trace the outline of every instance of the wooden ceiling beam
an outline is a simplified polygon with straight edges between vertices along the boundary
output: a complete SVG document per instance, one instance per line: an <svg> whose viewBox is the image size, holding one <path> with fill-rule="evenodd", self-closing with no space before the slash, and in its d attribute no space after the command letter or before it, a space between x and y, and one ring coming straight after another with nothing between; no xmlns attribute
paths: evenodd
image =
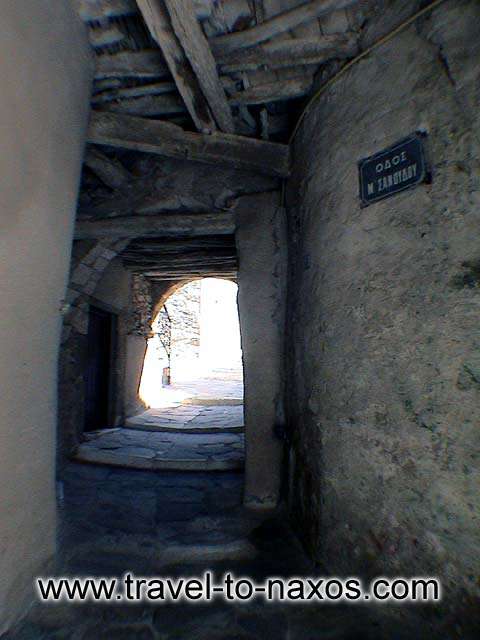
<svg viewBox="0 0 480 640"><path fill-rule="evenodd" d="M236 279L238 274L237 269L221 270L209 268L203 268L196 270L187 270L182 272L178 272L144 273L144 275L154 282L175 281L206 277L215 278L223 278Z"/></svg>
<svg viewBox="0 0 480 640"><path fill-rule="evenodd" d="M261 43L254 47L217 56L216 60L222 73L232 73L244 71L255 71L259 69L268 69L272 70L300 65L316 65L321 64L332 58L343 58L355 55L358 49L357 38L354 34L334 34L313 38L303 38L275 40L270 42Z"/></svg>
<svg viewBox="0 0 480 640"><path fill-rule="evenodd" d="M144 239L140 242L136 240L130 244L123 254L126 256L133 256L141 253L144 257L161 255L180 254L188 253L197 251L214 252L231 250L234 254L236 250L234 240L225 235L220 237L221 241L213 236L214 240L210 245L208 242L208 236L205 238L188 238L180 241L175 238L173 242L167 243L165 239ZM152 240L152 243L147 243L146 240Z"/></svg>
<svg viewBox="0 0 480 640"><path fill-rule="evenodd" d="M233 213L207 214L170 214L143 216L136 215L97 220L77 220L75 231L75 239L128 238L149 237L201 236L212 235L231 234L235 233L235 221Z"/></svg>
<svg viewBox="0 0 480 640"><path fill-rule="evenodd" d="M199 131L207 133L216 130L216 124L208 105L185 53L173 30L168 12L162 0L137 0L137 5L152 36L161 49L164 57L187 109Z"/></svg>
<svg viewBox="0 0 480 640"><path fill-rule="evenodd" d="M101 113L93 111L87 136L87 142L152 153L169 157L202 162L216 165L221 164L279 177L287 177L289 173L289 149L287 145L216 132L211 135L188 132L173 124L164 122L110 113Z"/></svg>
<svg viewBox="0 0 480 640"><path fill-rule="evenodd" d="M359 0L312 0L295 8L277 15L249 29L234 32L215 37L210 40L211 47L214 55L224 55L228 53L253 46L293 29L306 22L320 17L327 14L356 4Z"/></svg>
<svg viewBox="0 0 480 640"><path fill-rule="evenodd" d="M98 148L91 147L85 152L84 164L96 174L104 184L113 189L117 189L129 183L131 176L125 167L116 159L111 159L101 152Z"/></svg>
<svg viewBox="0 0 480 640"><path fill-rule="evenodd" d="M308 74L294 78L290 78L285 80L279 80L268 83L257 85L245 90L236 92L231 96L230 100L231 104L236 106L243 105L258 105L276 101L287 100L304 96L311 92L313 81L313 77Z"/></svg>
<svg viewBox="0 0 480 640"><path fill-rule="evenodd" d="M151 267L171 266L170 267L181 265L191 265L204 262L211 263L229 263L237 259L236 253L231 251L223 252L223 256L217 252L197 251L198 252L184 253L176 255L170 255L166 256L161 254L147 257L140 253L133 255L127 252L121 255L125 262L133 266L148 265Z"/></svg>
<svg viewBox="0 0 480 640"><path fill-rule="evenodd" d="M223 132L234 133L235 129L230 108L221 82L218 74L215 60L210 49L209 44L195 15L193 3L189 0L164 0L169 13L173 29L186 55L195 74L198 83L206 99L218 126Z"/></svg>
<svg viewBox="0 0 480 640"><path fill-rule="evenodd" d="M117 53L113 55L106 55L97 56L96 61L95 79L99 80L112 77L119 78L129 77L136 78L163 78L171 75L161 52L157 50L143 50L141 51L128 51Z"/></svg>
<svg viewBox="0 0 480 640"><path fill-rule="evenodd" d="M112 24L105 28L89 28L88 33L89 39L91 44L95 49L116 44L123 41L126 37L125 33L117 26Z"/></svg>
<svg viewBox="0 0 480 640"><path fill-rule="evenodd" d="M162 116L174 114L182 114L186 112L184 103L178 94L166 93L158 95L146 95L135 98L130 98L117 101L111 101L94 105L96 112L106 112L114 114L124 114L134 116L141 116L145 117Z"/></svg>
<svg viewBox="0 0 480 640"><path fill-rule="evenodd" d="M174 83L165 81L132 87L124 87L108 89L97 94L92 97L91 102L94 105L125 99L129 99L151 95L162 95L166 93L176 93L176 86Z"/></svg>
<svg viewBox="0 0 480 640"><path fill-rule="evenodd" d="M87 22L94 21L99 21L111 18L121 17L137 13L138 9L135 0L74 0L79 14L83 21Z"/></svg>

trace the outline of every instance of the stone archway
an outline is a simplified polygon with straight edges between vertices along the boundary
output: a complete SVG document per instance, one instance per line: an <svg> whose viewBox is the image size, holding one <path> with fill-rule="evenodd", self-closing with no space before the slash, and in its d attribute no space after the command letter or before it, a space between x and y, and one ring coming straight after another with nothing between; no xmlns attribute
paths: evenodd
<svg viewBox="0 0 480 640"><path fill-rule="evenodd" d="M84 369L87 346L88 314L90 298L109 264L128 245L128 240L116 240L82 241L74 245L68 287L62 310L63 314L63 323L59 359L58 406L58 422L57 431L59 468L61 469L64 459L74 453L83 431L84 415Z"/></svg>
<svg viewBox="0 0 480 640"><path fill-rule="evenodd" d="M283 336L285 311L284 272L286 265L284 238L285 230L284 211L279 205L277 193L240 197L235 212L236 228L235 241L239 267L237 275L239 290L238 298L245 378L245 422L247 446L245 492L245 501L249 506L265 508L277 503L280 491L282 443L278 436L284 433L283 386ZM83 242L76 247L66 303L60 364L59 405L59 445L61 460L75 452L82 434L84 389L82 375L88 325L88 303L106 268L132 242L131 238L122 240ZM139 296L133 295L132 310L139 309L133 318L126 356L130 369L126 374L127 382L122 417L139 412L138 388L152 311L156 311L167 295L184 282L181 278L174 284L158 279L150 285L149 291L143 291L142 274L137 274Z"/></svg>
<svg viewBox="0 0 480 640"><path fill-rule="evenodd" d="M192 395L189 402L193 403L196 396L211 395L217 393L217 400L235 396L241 405L243 398L243 368L241 354L238 303L238 287L234 278L215 278L198 276L156 288L156 302L152 316L152 335L149 340L145 357L140 388L140 399L150 407L159 408L176 386L188 384ZM167 369L171 375L172 388L169 383L159 384L163 374L167 376Z"/></svg>

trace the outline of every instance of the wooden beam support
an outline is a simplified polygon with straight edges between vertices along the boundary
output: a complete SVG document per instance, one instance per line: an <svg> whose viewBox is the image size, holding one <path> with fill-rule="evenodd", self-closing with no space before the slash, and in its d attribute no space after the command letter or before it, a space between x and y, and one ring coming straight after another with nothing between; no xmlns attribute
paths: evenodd
<svg viewBox="0 0 480 640"><path fill-rule="evenodd" d="M210 40L213 53L220 56L235 51L256 45L288 31L308 21L338 10L357 4L358 0L313 0L276 16L249 29L221 35Z"/></svg>
<svg viewBox="0 0 480 640"><path fill-rule="evenodd" d="M210 135L188 132L170 123L108 113L101 113L92 111L87 141L92 143L146 152L175 158L192 160L216 165L221 164L277 177L287 177L289 173L289 146L229 134L217 133Z"/></svg>
<svg viewBox="0 0 480 640"><path fill-rule="evenodd" d="M137 13L138 9L135 0L74 0L79 14L83 21L87 22L94 21L99 21L111 18L121 17Z"/></svg>
<svg viewBox="0 0 480 640"><path fill-rule="evenodd" d="M177 262L135 262L128 259L123 259L125 266L132 270L140 273L148 271L153 271L157 272L166 271L170 272L203 268L208 267L219 269L235 269L237 265L237 260L235 256L223 259L216 259L205 256L196 260L188 261L176 263Z"/></svg>
<svg viewBox="0 0 480 640"><path fill-rule="evenodd" d="M107 102L95 105L96 112L106 112L122 114L128 114L134 116L160 116L172 114L185 113L185 106L181 98L176 94L150 95L146 95L141 97Z"/></svg>
<svg viewBox="0 0 480 640"><path fill-rule="evenodd" d="M75 239L128 238L149 237L162 237L231 234L235 232L235 221L233 213L207 214L170 214L143 216L135 215L118 218L102 219L97 221L93 220L78 220L75 229Z"/></svg>
<svg viewBox="0 0 480 640"><path fill-rule="evenodd" d="M145 254L141 248L133 251L129 248L122 253L123 259L135 265L142 264L157 264L175 265L192 264L195 262L204 260L214 262L221 262L236 259L236 251L235 247L218 247L213 250L202 249L198 250L193 249L185 250L172 254L165 255L161 250L153 254Z"/></svg>
<svg viewBox="0 0 480 640"><path fill-rule="evenodd" d="M257 25L262 23L265 19L265 9L263 4L263 0L253 0L253 4L255 16L256 21Z"/></svg>
<svg viewBox="0 0 480 640"><path fill-rule="evenodd" d="M222 279L230 279L235 280L238 274L237 270L233 271L209 271L202 270L195 272L187 272L180 274L162 274L156 277L153 277L149 274L145 274L151 282L168 282L188 281L193 279L206 277Z"/></svg>
<svg viewBox="0 0 480 640"><path fill-rule="evenodd" d="M148 259L140 255L132 257L131 255L122 253L122 259L131 267L144 270L149 269L172 269L177 267L194 266L201 266L202 264L231 265L236 263L237 258L235 253L221 255L211 254L204 252L197 255L182 254L181 258L170 255L156 258L152 257Z"/></svg>
<svg viewBox="0 0 480 640"><path fill-rule="evenodd" d="M153 38L162 50L164 57L187 109L191 116L198 130L207 133L216 130L216 124L187 57L173 30L167 10L162 0L137 0L137 4L142 14L146 24Z"/></svg>
<svg viewBox="0 0 480 640"><path fill-rule="evenodd" d="M253 86L248 89L234 93L230 99L231 104L236 106L241 105L254 105L283 100L287 100L304 96L310 92L312 87L313 79L311 75L306 75L295 78L284 80L279 80L274 82Z"/></svg>
<svg viewBox="0 0 480 640"><path fill-rule="evenodd" d="M94 147L90 147L86 152L84 160L85 165L91 169L105 185L113 189L117 189L126 184L131 180L131 175L119 161L110 158Z"/></svg>
<svg viewBox="0 0 480 640"><path fill-rule="evenodd" d="M202 277L236 278L237 274L237 265L233 265L229 267L224 267L212 265L206 265L204 266L194 267L182 269L173 269L157 271L158 270L152 270L143 272L143 275L154 281L175 280L181 280L189 278Z"/></svg>
<svg viewBox="0 0 480 640"><path fill-rule="evenodd" d="M135 51L122 52L112 55L105 54L97 57L96 62L95 79L132 77L135 78L164 78L170 76L170 72L160 51L154 50Z"/></svg>
<svg viewBox="0 0 480 640"><path fill-rule="evenodd" d="M229 247L236 251L235 239L234 235L221 235L217 236L201 236L181 238L139 238L132 242L124 252L124 256L129 252L141 251L145 256L150 252L177 253L184 251L199 250L214 250Z"/></svg>
<svg viewBox="0 0 480 640"><path fill-rule="evenodd" d="M234 133L235 130L231 112L221 83L217 72L216 63L207 40L197 20L191 0L164 0L169 13L173 29L192 67L199 85L206 99L219 128L223 131L229 133Z"/></svg>
<svg viewBox="0 0 480 640"><path fill-rule="evenodd" d="M259 69L268 69L272 70L300 65L316 65L321 64L332 58L343 58L355 55L358 49L357 39L354 34L335 34L312 38L275 40L271 42L267 42L245 50L237 51L217 56L217 62L222 73L232 73L244 71L255 71Z"/></svg>
<svg viewBox="0 0 480 640"><path fill-rule="evenodd" d="M123 86L121 78L103 78L105 79L96 80L94 81L93 90L93 96L101 92L108 91L121 88Z"/></svg>
<svg viewBox="0 0 480 640"><path fill-rule="evenodd" d="M93 107L98 111L104 111L145 117L150 116L158 116L181 113L186 113L185 105L176 91L174 83L163 82L135 87L123 88L108 90L94 95L91 100ZM283 78L267 73L271 81L253 85L249 88L242 91L230 90L229 104L236 106L261 104L305 96L310 92L313 79L311 74ZM247 121L250 131L245 126L241 132L253 135L256 130L256 123ZM239 120L238 116L235 121L238 126ZM240 114L240 120L244 117Z"/></svg>
<svg viewBox="0 0 480 640"><path fill-rule="evenodd" d="M132 87L111 89L95 94L91 100L92 105L105 103L113 101L142 97L149 95L161 95L167 93L176 93L176 84L169 82L161 82Z"/></svg>
<svg viewBox="0 0 480 640"><path fill-rule="evenodd" d="M88 30L89 38L91 45L95 48L99 48L119 43L125 39L125 35L120 28L115 25L111 25L106 28L95 28L97 29L89 28Z"/></svg>

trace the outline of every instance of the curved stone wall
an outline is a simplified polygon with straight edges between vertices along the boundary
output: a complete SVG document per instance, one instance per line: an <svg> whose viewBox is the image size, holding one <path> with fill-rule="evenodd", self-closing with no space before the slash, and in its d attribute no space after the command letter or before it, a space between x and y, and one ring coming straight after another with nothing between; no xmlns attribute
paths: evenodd
<svg viewBox="0 0 480 640"><path fill-rule="evenodd" d="M288 369L289 424L293 445L291 456L291 508L306 530L305 541L316 558L334 572L353 574L440 575L446 591L445 606L471 615L480 567L479 478L480 337L478 315L480 300L479 239L480 223L480 113L479 109L480 9L478 2L445 2L352 68L323 94L303 122L292 149L294 172L287 189L290 247ZM426 144L433 181L363 208L360 203L357 162L419 130L427 133ZM382 17L365 25L365 41L375 41L403 19L406 2L386 1Z"/></svg>

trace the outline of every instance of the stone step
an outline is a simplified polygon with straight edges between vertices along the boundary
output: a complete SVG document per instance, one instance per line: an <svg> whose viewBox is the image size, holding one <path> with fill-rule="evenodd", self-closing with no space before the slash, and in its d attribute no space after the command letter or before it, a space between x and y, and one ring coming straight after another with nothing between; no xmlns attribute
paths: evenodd
<svg viewBox="0 0 480 640"><path fill-rule="evenodd" d="M241 454L236 458L221 459L217 457L193 458L188 459L156 457L148 458L130 453L126 453L119 451L114 451L91 449L81 445L73 459L80 462L104 465L127 468L160 471L166 470L171 471L227 471L242 470L244 467L244 459Z"/></svg>
<svg viewBox="0 0 480 640"><path fill-rule="evenodd" d="M193 397L182 400L181 404L184 405L214 406L240 406L244 404L243 398L209 398Z"/></svg>
<svg viewBox="0 0 480 640"><path fill-rule="evenodd" d="M245 429L244 425L238 426L218 426L200 427L196 426L192 427L187 424L185 426L179 427L173 426L166 424L139 423L131 420L126 420L126 428L142 431L161 432L201 434L239 433L243 433Z"/></svg>
<svg viewBox="0 0 480 640"><path fill-rule="evenodd" d="M146 538L142 547L139 543L141 537L125 536L105 536L88 543L77 545L74 551L63 559L63 570L67 573L78 570L80 566L86 571L96 576L108 570L112 575L123 574L130 563L130 570L159 572L167 567L171 569L176 566L198 565L199 572L211 563L220 563L224 561L246 561L254 559L258 554L256 547L246 538L239 538L235 540L211 544L207 543L187 544L176 543L170 544L152 543L151 539Z"/></svg>

